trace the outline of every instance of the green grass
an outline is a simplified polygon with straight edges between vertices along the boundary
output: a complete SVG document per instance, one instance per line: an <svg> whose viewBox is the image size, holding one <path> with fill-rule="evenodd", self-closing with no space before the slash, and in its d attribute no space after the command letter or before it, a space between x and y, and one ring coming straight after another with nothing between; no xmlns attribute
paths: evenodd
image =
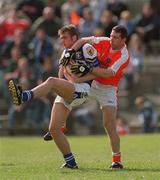
<svg viewBox="0 0 160 180"><path fill-rule="evenodd" d="M61 154L57 149L53 142L44 142L42 138L38 137L14 137L12 138L8 137L0 138L0 179L3 180L106 180L150 180L156 180L160 179L160 134L155 134L153 135L134 135L126 136L121 138L121 147L123 158L123 163L126 169L122 170L113 171L108 168L111 162L111 152L109 144L107 139L105 136L101 136L69 137L70 142L74 153L77 159L79 166L78 170L63 169L59 169L59 168L63 162L63 159Z"/></svg>

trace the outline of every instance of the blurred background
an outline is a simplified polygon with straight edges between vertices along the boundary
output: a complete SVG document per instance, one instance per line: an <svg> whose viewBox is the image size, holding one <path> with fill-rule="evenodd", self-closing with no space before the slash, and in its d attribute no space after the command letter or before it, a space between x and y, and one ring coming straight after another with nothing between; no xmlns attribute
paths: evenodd
<svg viewBox="0 0 160 180"><path fill-rule="evenodd" d="M0 136L9 135L42 135L46 132L48 128L51 108L56 94L49 94L47 98L36 99L26 104L16 107L12 104L7 87L9 79L13 79L25 89L30 89L44 81L50 76L57 76L58 68L58 60L63 49L60 45L57 33L59 28L66 24L72 23L78 27L81 37L90 36L109 36L113 26L120 24L127 28L129 35L127 42L131 57L131 61L120 84L118 95L119 101L117 123L117 129L120 135L132 133L149 133L160 132L160 83L159 79L160 75L160 0L154 0L76 0L58 0L1 0L0 3ZM92 101L72 111L67 123L67 133L76 135L103 134L101 111L97 102Z"/></svg>

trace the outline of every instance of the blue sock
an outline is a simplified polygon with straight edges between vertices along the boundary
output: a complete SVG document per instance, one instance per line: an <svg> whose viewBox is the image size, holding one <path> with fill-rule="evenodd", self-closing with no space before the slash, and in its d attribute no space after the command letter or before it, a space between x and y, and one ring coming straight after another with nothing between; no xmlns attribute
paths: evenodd
<svg viewBox="0 0 160 180"><path fill-rule="evenodd" d="M30 90L26 90L28 91L23 91L22 94L22 101L25 102L26 102L32 99L33 97L33 92Z"/></svg>
<svg viewBox="0 0 160 180"><path fill-rule="evenodd" d="M77 165L75 161L75 159L72 153L68 153L70 154L67 154L63 156L65 160L66 163L71 166L76 166Z"/></svg>

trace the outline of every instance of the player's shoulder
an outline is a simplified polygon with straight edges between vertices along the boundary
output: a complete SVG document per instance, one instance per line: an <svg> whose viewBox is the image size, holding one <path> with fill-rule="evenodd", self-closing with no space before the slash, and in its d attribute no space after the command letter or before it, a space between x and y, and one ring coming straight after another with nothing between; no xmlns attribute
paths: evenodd
<svg viewBox="0 0 160 180"><path fill-rule="evenodd" d="M91 44L85 43L87 44L84 44L82 48L83 54L85 58L90 58L91 59L96 57L97 55L97 51Z"/></svg>
<svg viewBox="0 0 160 180"><path fill-rule="evenodd" d="M128 58L129 56L129 52L126 45L121 49L121 53L122 55L127 57Z"/></svg>

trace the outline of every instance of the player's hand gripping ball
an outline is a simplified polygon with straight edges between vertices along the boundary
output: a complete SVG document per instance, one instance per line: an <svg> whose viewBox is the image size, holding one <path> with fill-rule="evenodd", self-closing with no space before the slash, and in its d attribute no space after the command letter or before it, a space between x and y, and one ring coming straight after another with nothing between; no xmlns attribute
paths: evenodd
<svg viewBox="0 0 160 180"><path fill-rule="evenodd" d="M74 49L67 49L62 57L59 62L59 65L66 66L70 63L71 60L75 60L75 56L76 52Z"/></svg>
<svg viewBox="0 0 160 180"><path fill-rule="evenodd" d="M71 69L70 67L72 73L80 76L81 77L87 74L92 71L92 67L88 66L90 65L80 64L75 64L71 65Z"/></svg>

